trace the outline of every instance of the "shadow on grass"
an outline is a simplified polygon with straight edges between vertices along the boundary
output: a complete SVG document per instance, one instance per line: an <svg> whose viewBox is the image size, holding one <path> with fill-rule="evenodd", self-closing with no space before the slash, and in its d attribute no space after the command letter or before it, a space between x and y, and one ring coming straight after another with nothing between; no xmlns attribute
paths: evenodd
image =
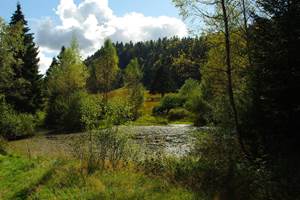
<svg viewBox="0 0 300 200"><path fill-rule="evenodd" d="M61 165L61 162L57 161L53 163L52 167L43 174L43 176L34 183L27 187L21 190L16 192L10 199L11 200L21 200L28 199L36 190L40 185L43 185L47 183L51 178L56 168L60 165Z"/></svg>

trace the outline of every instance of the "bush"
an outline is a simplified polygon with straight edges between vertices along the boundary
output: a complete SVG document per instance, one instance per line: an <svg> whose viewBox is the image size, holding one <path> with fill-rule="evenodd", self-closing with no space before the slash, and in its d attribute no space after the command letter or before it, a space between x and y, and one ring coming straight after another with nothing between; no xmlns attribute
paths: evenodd
<svg viewBox="0 0 300 200"><path fill-rule="evenodd" d="M91 128L96 126L99 124L99 120L104 117L104 105L101 99L96 96L90 95L84 92L77 92L67 97L60 96L52 99L51 98L48 106L46 118L46 123L50 128L61 129L68 131L78 131Z"/></svg>
<svg viewBox="0 0 300 200"><path fill-rule="evenodd" d="M192 96L196 94L199 94L201 90L200 84L199 81L193 79L189 79L187 80L186 80L184 84L180 89L178 95L183 98L186 99L187 99Z"/></svg>
<svg viewBox="0 0 300 200"><path fill-rule="evenodd" d="M121 165L125 164L132 153L131 149L131 145L129 145L129 138L128 134L124 134L120 133L117 127L111 127L101 128L90 130L83 136L73 140L72 147L74 155L76 158L81 160L81 163L86 163L88 172L91 173L98 169L110 168L114 169Z"/></svg>
<svg viewBox="0 0 300 200"><path fill-rule="evenodd" d="M109 102L105 110L105 119L111 123L115 125L120 125L126 123L126 122L134 120L134 115L132 112L131 105L126 101L120 98L115 98Z"/></svg>
<svg viewBox="0 0 300 200"><path fill-rule="evenodd" d="M118 128L114 127L110 127L112 128L108 128L96 131L95 136L95 141L98 152L97 151L97 156L101 164L102 168L104 168L105 161L109 161L113 168L116 168L118 163L122 160L125 161L128 156L127 152L129 152L127 148L129 147L127 146L128 140L128 135L122 134L118 131Z"/></svg>
<svg viewBox="0 0 300 200"><path fill-rule="evenodd" d="M37 111L35 115L35 120L37 128L38 127L43 127L45 124L46 113L42 111Z"/></svg>
<svg viewBox="0 0 300 200"><path fill-rule="evenodd" d="M182 108L173 108L175 109L171 109L169 112L168 117L169 120L178 120L183 119L189 117L190 114L186 109Z"/></svg>
<svg viewBox="0 0 300 200"><path fill-rule="evenodd" d="M0 112L2 116L1 115L0 122L0 136L4 137L4 138L12 140L13 139L17 139L26 137L30 136L34 134L35 126L36 126L34 117L32 115L28 114L19 114L15 111L13 110L11 106L7 105L4 99L4 97L0 97Z"/></svg>
<svg viewBox="0 0 300 200"><path fill-rule="evenodd" d="M267 199L262 187L266 185L267 174L263 166L259 164L255 165L244 158L239 146L236 136L230 135L230 133L223 129L215 129L210 131L197 133L195 147L192 154L198 158L196 166L197 172L190 172L190 174L197 173L192 176L197 177L196 184L197 182L197 190L203 193L207 199L217 198L220 199L239 199L250 200Z"/></svg>
<svg viewBox="0 0 300 200"><path fill-rule="evenodd" d="M152 111L154 115L164 114L168 114L169 112L172 108L176 108L182 106L183 106L184 102L185 102L184 98L181 97L175 94L169 94L171 95L167 95L161 99L159 106L153 108L153 111Z"/></svg>
<svg viewBox="0 0 300 200"><path fill-rule="evenodd" d="M187 100L184 105L184 108L193 113L194 113L194 125L199 126L207 124L207 123L212 121L211 118L212 118L211 113L212 113L211 108L211 106L202 98L200 94L193 94L195 95L191 95Z"/></svg>

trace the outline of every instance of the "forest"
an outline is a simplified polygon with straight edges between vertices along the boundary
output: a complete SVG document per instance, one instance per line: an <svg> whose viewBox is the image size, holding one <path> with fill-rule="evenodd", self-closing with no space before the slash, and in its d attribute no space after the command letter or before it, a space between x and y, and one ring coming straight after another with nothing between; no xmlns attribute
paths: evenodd
<svg viewBox="0 0 300 200"><path fill-rule="evenodd" d="M300 0L206 0L171 0L173 4L194 34L187 37L167 37L137 42L122 42L106 38L102 47L93 54L85 58L81 55L81 49L75 33L66 47L62 45L59 54L54 57L46 73L42 75L39 70L39 49L19 2L8 23L0 16L0 199L153 199L246 200L291 200L300 199L300 137L298 133L300 126L300 67ZM204 30L199 31L199 22L205 22Z"/></svg>

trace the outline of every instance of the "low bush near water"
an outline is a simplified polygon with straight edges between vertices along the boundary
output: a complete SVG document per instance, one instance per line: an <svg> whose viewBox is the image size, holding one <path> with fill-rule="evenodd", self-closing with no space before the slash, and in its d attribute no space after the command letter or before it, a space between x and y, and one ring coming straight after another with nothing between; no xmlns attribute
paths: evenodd
<svg viewBox="0 0 300 200"><path fill-rule="evenodd" d="M96 96L90 95L84 92L78 92L66 97L60 96L50 100L47 111L46 122L50 127L50 128L61 129L69 131L76 131L85 129L87 126L91 126L97 124L100 119L103 118L104 112L104 106L101 99Z"/></svg>
<svg viewBox="0 0 300 200"><path fill-rule="evenodd" d="M0 97L0 111L1 115L0 122L0 136L1 136L7 139L15 139L22 138L30 136L34 134L35 126L35 119L31 114L27 114L23 113L20 114L13 110L13 108L5 102L4 97Z"/></svg>
<svg viewBox="0 0 300 200"><path fill-rule="evenodd" d="M172 121L173 120L178 120L186 118L190 116L190 114L186 109L182 108L174 108L176 109L171 109L168 115L168 119Z"/></svg>
<svg viewBox="0 0 300 200"><path fill-rule="evenodd" d="M262 200L267 198L267 192L262 186L266 187L270 182L268 171L261 165L254 165L246 160L241 153L235 137L227 135L222 136L215 132L211 131L207 132L201 132L195 133L196 141L195 147L190 154L179 158L166 155L162 152L156 153L152 155L148 155L140 164L141 170L148 174L160 177L164 177L169 181L184 185L198 193L198 198L203 200L218 199L232 199L255 200Z"/></svg>
<svg viewBox="0 0 300 200"><path fill-rule="evenodd" d="M184 103L184 99L179 96L175 94L171 94L164 96L161 100L159 105L153 108L153 114L155 115L164 114L168 114L171 109L179 107L183 105Z"/></svg>

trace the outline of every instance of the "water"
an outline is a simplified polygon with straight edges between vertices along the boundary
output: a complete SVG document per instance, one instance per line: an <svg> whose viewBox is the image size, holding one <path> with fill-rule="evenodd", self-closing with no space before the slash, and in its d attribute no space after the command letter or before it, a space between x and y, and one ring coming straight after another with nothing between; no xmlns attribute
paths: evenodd
<svg viewBox="0 0 300 200"><path fill-rule="evenodd" d="M202 128L198 128L191 125L176 124L172 125L150 126L122 126L118 129L125 134L130 134L132 139L142 146L145 151L150 153L157 152L163 152L172 155L181 156L187 154L192 149L194 139L193 134L194 131L204 129ZM68 142L82 135L84 133L79 133L75 134L50 135L46 136L46 140L42 140L42 138L37 139L46 146L50 146L57 150L61 149L62 153L63 152L67 151L69 145L66 145Z"/></svg>
<svg viewBox="0 0 300 200"><path fill-rule="evenodd" d="M176 155L180 156L188 153L192 147L194 139L193 132L198 129L191 125L175 124L174 125L154 126L134 126L124 127L123 131L124 130L133 133L133 139L146 148L147 151L162 151L168 154Z"/></svg>

